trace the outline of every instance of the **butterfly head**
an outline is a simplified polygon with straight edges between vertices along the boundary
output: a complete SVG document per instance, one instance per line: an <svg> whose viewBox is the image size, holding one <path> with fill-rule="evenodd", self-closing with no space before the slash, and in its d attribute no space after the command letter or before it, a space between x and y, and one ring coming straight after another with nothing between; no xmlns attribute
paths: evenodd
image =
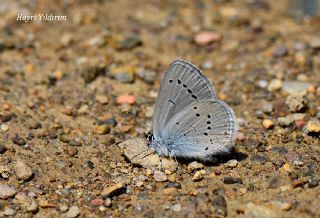
<svg viewBox="0 0 320 218"><path fill-rule="evenodd" d="M151 133L150 133L146 135L147 139L149 142L149 147L156 151L158 155L163 156L169 156L170 151L169 153L168 147L167 147L165 142L162 141L164 140L158 139Z"/></svg>

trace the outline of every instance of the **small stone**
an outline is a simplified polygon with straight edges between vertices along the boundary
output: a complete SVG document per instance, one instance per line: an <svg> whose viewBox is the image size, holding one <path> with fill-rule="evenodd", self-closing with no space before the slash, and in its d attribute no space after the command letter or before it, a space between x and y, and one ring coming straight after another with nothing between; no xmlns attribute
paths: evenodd
<svg viewBox="0 0 320 218"><path fill-rule="evenodd" d="M1 124L0 127L1 131L6 132L9 130L9 126L6 124Z"/></svg>
<svg viewBox="0 0 320 218"><path fill-rule="evenodd" d="M200 46L204 46L212 43L221 41L222 37L223 36L219 33L215 32L202 32L195 35L194 40L196 44Z"/></svg>
<svg viewBox="0 0 320 218"><path fill-rule="evenodd" d="M7 208L9 207L5 208L4 213L5 216L11 216L15 215L15 210L14 210L11 208Z"/></svg>
<svg viewBox="0 0 320 218"><path fill-rule="evenodd" d="M110 207L112 202L111 198L107 197L105 200L104 204L106 207Z"/></svg>
<svg viewBox="0 0 320 218"><path fill-rule="evenodd" d="M212 61L206 61L201 64L201 68L205 69L209 69L208 70L213 68L213 64Z"/></svg>
<svg viewBox="0 0 320 218"><path fill-rule="evenodd" d="M288 54L288 50L286 46L285 45L281 45L277 47L273 50L273 53L272 51L273 56L277 58L286 56Z"/></svg>
<svg viewBox="0 0 320 218"><path fill-rule="evenodd" d="M270 129L274 127L274 124L272 120L268 119L264 119L262 123L263 127L267 129Z"/></svg>
<svg viewBox="0 0 320 218"><path fill-rule="evenodd" d="M268 82L265 80L259 80L258 82L258 86L263 89L267 88L268 86Z"/></svg>
<svg viewBox="0 0 320 218"><path fill-rule="evenodd" d="M116 80L122 83L133 83L135 79L133 74L128 72L120 72L112 74L112 77Z"/></svg>
<svg viewBox="0 0 320 218"><path fill-rule="evenodd" d="M153 84L155 81L157 77L157 76L156 72L147 70L142 70L138 72L138 74L139 78L143 80L144 81L149 84Z"/></svg>
<svg viewBox="0 0 320 218"><path fill-rule="evenodd" d="M0 144L0 154L4 154L7 150L7 149L4 145Z"/></svg>
<svg viewBox="0 0 320 218"><path fill-rule="evenodd" d="M15 188L11 186L3 184L0 184L0 199L4 199L4 200L9 198L15 196L17 192Z"/></svg>
<svg viewBox="0 0 320 218"><path fill-rule="evenodd" d="M38 206L35 200L32 200L26 209L28 212L34 212L38 211Z"/></svg>
<svg viewBox="0 0 320 218"><path fill-rule="evenodd" d="M267 114L270 114L273 110L273 105L271 103L267 103L263 105L262 111Z"/></svg>
<svg viewBox="0 0 320 218"><path fill-rule="evenodd" d="M292 187L295 188L304 186L307 182L308 184L308 178L306 177L301 177L303 178L299 178L293 181L292 183Z"/></svg>
<svg viewBox="0 0 320 218"><path fill-rule="evenodd" d="M294 123L294 121L295 121L293 116L289 115L285 117L279 117L277 120L280 126L287 127Z"/></svg>
<svg viewBox="0 0 320 218"><path fill-rule="evenodd" d="M190 171L199 170L204 168L204 165L201 163L194 161L192 162L189 164L188 163L187 169Z"/></svg>
<svg viewBox="0 0 320 218"><path fill-rule="evenodd" d="M108 125L99 125L94 128L94 132L97 134L102 135L110 133L110 126Z"/></svg>
<svg viewBox="0 0 320 218"><path fill-rule="evenodd" d="M312 85L306 82L298 81L284 81L282 87L282 88L285 92L289 94L302 93L306 93L308 89L308 88Z"/></svg>
<svg viewBox="0 0 320 218"><path fill-rule="evenodd" d="M286 102L285 103L288 107L291 112L298 112L305 108L307 101L304 93L293 93L295 94L291 94L286 98Z"/></svg>
<svg viewBox="0 0 320 218"><path fill-rule="evenodd" d="M67 217L70 218L74 218L79 216L80 215L80 211L78 207L76 206L71 206L66 214Z"/></svg>
<svg viewBox="0 0 320 218"><path fill-rule="evenodd" d="M171 207L174 212L180 212L182 208L181 204L175 204Z"/></svg>
<svg viewBox="0 0 320 218"><path fill-rule="evenodd" d="M12 140L14 144L16 144L20 146L26 145L26 141L21 137L19 135L15 135L15 136Z"/></svg>
<svg viewBox="0 0 320 218"><path fill-rule="evenodd" d="M158 182L163 182L168 180L166 179L168 179L166 174L164 172L157 170L155 170L154 173L153 178L154 176L154 179Z"/></svg>
<svg viewBox="0 0 320 218"><path fill-rule="evenodd" d="M149 149L147 140L143 138L132 138L134 139L125 140L124 142L117 144L120 148L123 155L133 164L141 166L145 168L149 168L156 167L160 165L160 157L150 149Z"/></svg>
<svg viewBox="0 0 320 218"><path fill-rule="evenodd" d="M68 105L64 108L63 112L65 115L72 116L73 114L73 107L69 105Z"/></svg>
<svg viewBox="0 0 320 218"><path fill-rule="evenodd" d="M320 121L316 120L312 120L308 121L308 122L306 126L306 129L308 133L315 133L319 134L320 132Z"/></svg>
<svg viewBox="0 0 320 218"><path fill-rule="evenodd" d="M63 205L58 209L62 212L66 212L69 208L68 206L64 205Z"/></svg>
<svg viewBox="0 0 320 218"><path fill-rule="evenodd" d="M298 162L302 160L302 157L299 153L291 151L289 152L285 155L285 157L288 163L289 162L294 163L294 162Z"/></svg>
<svg viewBox="0 0 320 218"><path fill-rule="evenodd" d="M233 168L237 167L238 163L238 161L234 159L230 160L225 164L230 168Z"/></svg>
<svg viewBox="0 0 320 218"><path fill-rule="evenodd" d="M15 175L16 175L18 179L22 180L27 181L33 176L33 173L30 167L22 161L20 160L19 160L15 163L14 167Z"/></svg>
<svg viewBox="0 0 320 218"><path fill-rule="evenodd" d="M104 200L101 198L96 198L92 200L91 201L91 205L98 206L103 205L104 204Z"/></svg>
<svg viewBox="0 0 320 218"><path fill-rule="evenodd" d="M272 80L271 80L268 86L268 91L271 92L279 90L282 86L282 81L278 79L274 79Z"/></svg>
<svg viewBox="0 0 320 218"><path fill-rule="evenodd" d="M120 95L122 96L118 96L116 100L116 103L120 105L127 104L131 105L135 103L136 101L136 100L135 96L131 95Z"/></svg>
<svg viewBox="0 0 320 218"><path fill-rule="evenodd" d="M265 156L257 155L253 155L251 159L252 162L258 163L263 165L267 162L267 158Z"/></svg>
<svg viewBox="0 0 320 218"><path fill-rule="evenodd" d="M245 141L246 137L245 136L242 132L237 132L236 139L239 141Z"/></svg>
<svg viewBox="0 0 320 218"><path fill-rule="evenodd" d="M279 216L279 215L278 211L268 207L262 204L257 203L249 202L246 206L244 214L244 217L257 218L278 218Z"/></svg>
<svg viewBox="0 0 320 218"><path fill-rule="evenodd" d="M78 139L72 139L69 144L71 146L79 146L77 147L82 146L82 142Z"/></svg>
<svg viewBox="0 0 320 218"><path fill-rule="evenodd" d="M230 177L226 177L223 179L223 183L226 184L234 184L238 183L239 184L243 184L243 182L241 178Z"/></svg>
<svg viewBox="0 0 320 218"><path fill-rule="evenodd" d="M74 157L78 152L77 148L73 146L68 146L66 150L66 152L69 156Z"/></svg>
<svg viewBox="0 0 320 218"><path fill-rule="evenodd" d="M141 46L143 43L141 39L137 36L128 36L117 44L117 49L120 50L130 50L138 46Z"/></svg>
<svg viewBox="0 0 320 218"><path fill-rule="evenodd" d="M310 46L312 49L316 49L315 50L320 48L320 38L318 37L313 38L310 42Z"/></svg>
<svg viewBox="0 0 320 218"><path fill-rule="evenodd" d="M319 184L317 179L313 177L311 179L310 177L308 184L308 188L313 188L318 186Z"/></svg>
<svg viewBox="0 0 320 218"><path fill-rule="evenodd" d="M205 174L206 176L206 171L204 170L198 170L200 171L196 171L192 179L194 181L201 181L204 177Z"/></svg>
<svg viewBox="0 0 320 218"><path fill-rule="evenodd" d="M289 152L288 151L285 147L276 147L278 146L274 147L271 149L272 152L280 155L284 155Z"/></svg>
<svg viewBox="0 0 320 218"><path fill-rule="evenodd" d="M98 66L94 65L96 66L89 66L82 68L81 75L85 82L86 83L90 83L94 81L98 76L104 74L106 70L104 69L106 68Z"/></svg>
<svg viewBox="0 0 320 218"><path fill-rule="evenodd" d="M181 184L177 182L168 182L165 186L165 188L172 188L181 189Z"/></svg>
<svg viewBox="0 0 320 218"><path fill-rule="evenodd" d="M101 196L104 197L110 197L118 195L120 195L126 192L127 188L128 181L123 181L116 183L116 184L109 187L104 188L101 193Z"/></svg>
<svg viewBox="0 0 320 218"><path fill-rule="evenodd" d="M105 105L103 104L107 104L109 100L107 96L103 95L97 95L96 98L97 102L100 102L98 103Z"/></svg>
<svg viewBox="0 0 320 218"><path fill-rule="evenodd" d="M277 175L272 178L269 183L267 188L270 189L278 189L282 187L286 187L290 185L291 184L291 180L289 176L285 175L280 175L282 174L278 175Z"/></svg>

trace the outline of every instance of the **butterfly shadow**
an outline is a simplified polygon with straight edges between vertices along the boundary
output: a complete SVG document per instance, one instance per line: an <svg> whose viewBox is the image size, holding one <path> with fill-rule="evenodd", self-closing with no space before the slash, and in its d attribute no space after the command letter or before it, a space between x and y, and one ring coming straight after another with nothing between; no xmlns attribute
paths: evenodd
<svg viewBox="0 0 320 218"><path fill-rule="evenodd" d="M244 153L237 151L234 149L232 149L229 153L223 154L215 155L208 159L204 160L197 160L197 161L202 163L207 166L218 166L226 163L229 161L234 159L238 161L239 162L246 160L248 157L248 155ZM193 159L177 158L179 159L177 159L179 163L188 165L189 164L195 160Z"/></svg>

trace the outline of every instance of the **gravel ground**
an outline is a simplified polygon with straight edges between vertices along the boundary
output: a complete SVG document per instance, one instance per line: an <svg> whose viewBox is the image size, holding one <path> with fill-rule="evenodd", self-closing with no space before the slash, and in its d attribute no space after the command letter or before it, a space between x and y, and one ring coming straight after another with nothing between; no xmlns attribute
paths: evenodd
<svg viewBox="0 0 320 218"><path fill-rule="evenodd" d="M320 217L320 193L319 178L320 145L319 141L320 127L320 19L316 17L302 19L287 9L285 1L245 0L203 0L189 1L102 1L68 0L57 3L48 0L28 1L1 0L0 6L0 216L27 217L257 217ZM164 159L164 168L159 168L159 157L154 155L134 159L130 152L147 147L145 140L133 137L142 134L150 128L161 76L169 64L177 58L188 60L201 68L206 76L213 82L219 98L227 102L235 112L240 129L234 150L230 155L218 157L210 163L182 162L177 166L175 161ZM39 14L65 15L67 20L39 20ZM36 15L36 20L17 20L17 14Z"/></svg>

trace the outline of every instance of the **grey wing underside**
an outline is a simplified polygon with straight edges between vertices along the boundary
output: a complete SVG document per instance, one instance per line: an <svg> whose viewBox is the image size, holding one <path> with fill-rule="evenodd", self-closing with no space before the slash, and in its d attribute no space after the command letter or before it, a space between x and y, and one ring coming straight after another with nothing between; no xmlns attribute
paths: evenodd
<svg viewBox="0 0 320 218"><path fill-rule="evenodd" d="M172 118L164 130L163 135L167 142L168 149L175 157L190 158L198 158L204 160L209 160L213 155L225 153L229 152L234 143L236 133L238 129L234 113L230 107L220 100L215 99L201 102L195 102L186 107ZM174 132L170 131L172 129L176 130Z"/></svg>
<svg viewBox="0 0 320 218"><path fill-rule="evenodd" d="M153 133L156 138L162 138L162 133L165 126L175 114L179 111L192 103L192 102L197 101L211 100L216 98L216 95L212 85L207 78L203 76L200 70L193 65L187 62L180 60L175 60L169 67L165 73L163 78L161 82L161 86L159 91L159 95L156 102L153 126Z"/></svg>

